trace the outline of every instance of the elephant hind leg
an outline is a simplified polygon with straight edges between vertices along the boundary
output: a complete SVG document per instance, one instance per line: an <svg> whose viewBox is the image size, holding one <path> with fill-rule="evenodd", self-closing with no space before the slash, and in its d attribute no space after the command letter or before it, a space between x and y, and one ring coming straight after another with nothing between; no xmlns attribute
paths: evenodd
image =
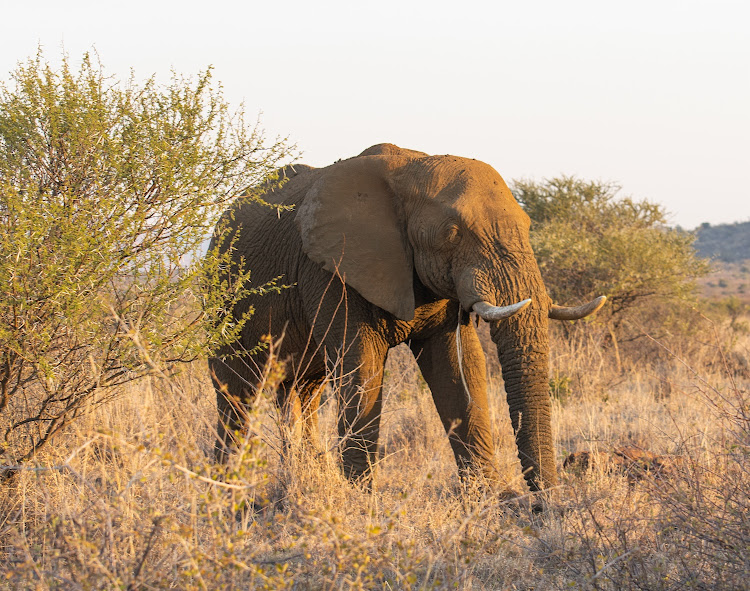
<svg viewBox="0 0 750 591"><path fill-rule="evenodd" d="M324 387L324 379L306 381L299 390L303 435L304 440L310 442L315 449L319 446L319 434L318 413L321 397Z"/></svg>
<svg viewBox="0 0 750 591"><path fill-rule="evenodd" d="M358 482L368 490L372 485L373 468L378 458L378 444L382 406L382 384L387 345L370 350L351 361L345 358L343 366L343 378L339 390L339 414L338 429L341 446L342 467L344 474L350 481Z"/></svg>
<svg viewBox="0 0 750 591"><path fill-rule="evenodd" d="M280 413L280 424L282 436L282 447L284 456L288 453L292 445L298 442L309 443L315 450L318 446L319 441L318 424L318 409L322 391L324 387L323 377L315 379L308 379L298 382L284 382L279 387L276 400Z"/></svg>
<svg viewBox="0 0 750 591"><path fill-rule="evenodd" d="M225 360L218 357L209 359L209 368L211 377L216 394L218 415L214 456L216 462L222 464L226 463L231 449L235 447L246 433L248 422L248 410L250 405L255 398L255 389L246 368L230 360Z"/></svg>

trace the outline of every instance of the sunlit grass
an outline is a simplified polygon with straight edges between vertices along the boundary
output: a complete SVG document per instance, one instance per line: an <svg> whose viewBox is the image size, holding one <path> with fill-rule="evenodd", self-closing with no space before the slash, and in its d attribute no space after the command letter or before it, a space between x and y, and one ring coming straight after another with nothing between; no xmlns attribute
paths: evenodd
<svg viewBox="0 0 750 591"><path fill-rule="evenodd" d="M250 415L250 436L224 469L212 464L216 414L214 396L204 363L194 363L173 379L150 378L128 387L117 400L94 409L40 455L34 467L20 472L0 488L0 571L3 588L151 589L156 588L422 589L589 588L616 589L740 588L746 584L749 536L746 525L750 480L747 375L737 375L711 361L713 353L696 353L682 361L666 356L656 364L626 365L617 376L607 352L596 342L573 345L553 342L553 372L570 377L564 396L555 397L553 417L559 467L568 451L610 451L625 444L682 458L680 469L668 478L632 478L601 463L582 473L561 471L561 486L545 494L546 512L533 514L530 503L505 501L483 483L460 484L450 448L427 389L406 349L396 349L389 359L381 437L382 450L371 495L345 481L337 466L336 410L329 392L321 411L321 440L317 447L299 446L284 463L280 459L282 427L269 400L262 400ZM493 374L491 399L502 485L521 491L524 487L499 379ZM726 346L747 357L750 338L723 332L706 347Z"/></svg>

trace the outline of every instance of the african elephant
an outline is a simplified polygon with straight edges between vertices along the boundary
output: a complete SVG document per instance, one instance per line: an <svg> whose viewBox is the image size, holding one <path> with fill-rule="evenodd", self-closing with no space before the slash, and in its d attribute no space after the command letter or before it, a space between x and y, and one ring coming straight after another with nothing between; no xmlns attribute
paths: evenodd
<svg viewBox="0 0 750 591"><path fill-rule="evenodd" d="M241 345L251 350L264 335L284 336L277 355L286 361L287 376L278 390L278 404L300 420L308 434L316 435L316 411L324 378L334 372L338 382L343 471L349 479L369 481L378 446L383 370L389 348L408 342L427 383L462 475L476 471L495 479L493 439L488 410L485 358L469 314L473 312L490 323L491 336L498 350L520 460L528 486L535 491L556 484L548 379L548 318L576 319L598 310L605 298L574 308L557 307L549 299L529 241L529 220L496 170L480 161L452 156L433 156L380 143L354 157L320 169L302 166L284 170L289 179L280 189L269 191L263 198L270 203L295 206L282 211L246 201L236 203L224 217L233 233L234 258L243 257L256 285L280 276L291 288L245 299L232 311L237 317L253 306L254 314L242 331ZM216 389L219 414L216 460L224 461L233 433L243 428L237 402L251 403L265 359L261 357L232 356L227 348L208 361Z"/></svg>

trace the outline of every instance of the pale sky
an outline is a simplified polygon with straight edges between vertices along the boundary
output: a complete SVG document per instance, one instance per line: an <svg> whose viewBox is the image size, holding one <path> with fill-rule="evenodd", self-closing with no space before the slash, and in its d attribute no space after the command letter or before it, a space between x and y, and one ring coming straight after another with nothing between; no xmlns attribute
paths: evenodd
<svg viewBox="0 0 750 591"><path fill-rule="evenodd" d="M750 220L750 192L746 178L750 170L750 2L746 0L519 1L417 0L329 1L168 1L0 0L0 75L5 81L18 62L33 56L40 43L51 62L58 58L63 47L76 64L83 53L95 48L108 72L124 79L132 68L140 79L154 74L165 80L171 70L190 75L211 65L231 104L243 102L251 120L258 112L269 136L289 136L303 152L302 162L320 167L356 154L374 143L388 142L434 154L448 153L480 159L494 166L507 181L523 178L539 179L564 174L619 183L623 194L660 203L671 213L670 221L683 227Z"/></svg>

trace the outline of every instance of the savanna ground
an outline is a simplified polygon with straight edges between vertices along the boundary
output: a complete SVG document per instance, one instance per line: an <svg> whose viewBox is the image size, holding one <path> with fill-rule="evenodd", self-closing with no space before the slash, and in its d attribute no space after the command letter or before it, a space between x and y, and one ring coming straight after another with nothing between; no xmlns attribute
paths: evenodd
<svg viewBox="0 0 750 591"><path fill-rule="evenodd" d="M713 300L733 297L746 304L750 304L750 260L745 260L738 262L722 262L714 264L712 272L699 280L700 288L704 297Z"/></svg>
<svg viewBox="0 0 750 591"><path fill-rule="evenodd" d="M559 328L552 341L553 418L561 480L559 487L544 494L545 511L533 512L534 502L505 502L481 483L459 484L452 455L426 386L407 350L395 349L389 358L381 436L382 454L372 495L346 483L336 465L335 409L330 394L321 414L323 452L298 448L287 462L280 462L280 423L268 399L251 414L251 435L224 473L211 462L216 415L215 401L204 361L185 366L176 378L153 376L131 385L115 400L94 408L37 457L34 468L22 470L0 487L0 587L10 589L253 589L591 589L738 589L750 586L750 433L748 396L750 340L746 324L718 318L710 322L697 314L690 321L701 327L691 339L664 336L658 343L645 336L620 345L621 369L618 373L605 333L591 325L564 336ZM509 488L524 489L494 353L488 354L499 466ZM567 453L581 451L609 453L627 445L673 458L664 474L612 466L603 459L588 468L561 468Z"/></svg>

